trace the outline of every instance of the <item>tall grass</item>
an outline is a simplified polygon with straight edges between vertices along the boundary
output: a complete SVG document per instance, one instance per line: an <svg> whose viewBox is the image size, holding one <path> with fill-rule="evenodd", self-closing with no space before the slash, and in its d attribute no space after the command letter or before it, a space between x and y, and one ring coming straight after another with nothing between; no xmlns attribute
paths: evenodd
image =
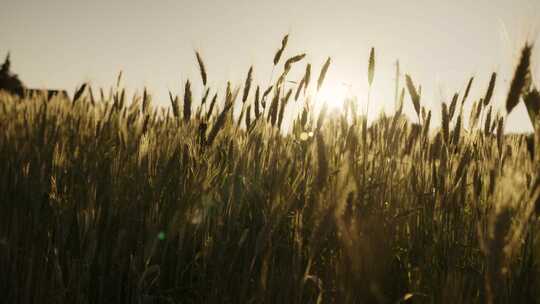
<svg viewBox="0 0 540 304"><path fill-rule="evenodd" d="M225 93L214 91L209 106L206 70L200 55L196 53L205 92L200 103L195 101L190 82L186 81L182 105L171 93L172 111L153 106L147 90L127 104L120 83L107 95L101 90L100 99L93 96L91 87L81 86L72 102L58 98L48 101L39 97L23 100L4 94L0 96L0 297L2 303L465 303L533 303L539 299L538 207L540 188L540 169L537 156L540 132L528 140L524 135L504 135L504 118L487 110L496 81L493 75L484 99L475 101L468 130L462 126L463 105L474 81L470 78L459 108L457 92L449 105L444 104L442 129L430 127L431 111L421 106L420 91L408 74L405 80L419 124L409 122L402 114L404 88L395 115L381 118L368 127L366 118L358 113L353 99L342 113L314 113L306 89L310 82L311 64L296 88L279 79L269 85L256 85L254 68L250 68L243 88L229 84ZM528 61L520 63L507 100L509 112L523 97L535 126L538 126L538 91L520 78L528 74ZM301 54L278 66L289 36L285 37L273 60L274 68L283 68L284 75L304 58ZM316 87L319 91L330 65L330 57L322 66ZM290 101L301 104L299 113L284 110ZM292 121L292 132L279 132L284 119ZM374 73L374 52L368 72L370 88ZM235 106L241 107L245 120L232 114ZM250 96L250 86L257 88Z"/></svg>

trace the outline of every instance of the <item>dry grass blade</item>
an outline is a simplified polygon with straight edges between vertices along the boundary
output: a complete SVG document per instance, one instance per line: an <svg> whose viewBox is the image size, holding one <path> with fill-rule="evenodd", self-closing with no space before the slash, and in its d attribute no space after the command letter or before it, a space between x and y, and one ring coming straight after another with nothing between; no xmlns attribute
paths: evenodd
<svg viewBox="0 0 540 304"><path fill-rule="evenodd" d="M459 113L456 120L455 126L453 132L453 136L452 143L456 146L460 145L459 144L459 140L461 136L462 118L462 113Z"/></svg>
<svg viewBox="0 0 540 304"><path fill-rule="evenodd" d="M420 95L419 95L413 82L411 77L407 74L406 77L406 83L407 89L412 100L415 111L419 116L420 114Z"/></svg>
<svg viewBox="0 0 540 304"><path fill-rule="evenodd" d="M251 125L251 105L248 105L246 109L246 117L245 119L246 129L249 129Z"/></svg>
<svg viewBox="0 0 540 304"><path fill-rule="evenodd" d="M451 121L453 118L456 110L458 98L459 98L459 94L457 93L455 93L451 102L449 109L449 120Z"/></svg>
<svg viewBox="0 0 540 304"><path fill-rule="evenodd" d="M498 124L499 119L501 116L499 112L497 112L494 118L491 119L492 122L491 123L490 131L488 131L492 134L494 133L497 127L497 122Z"/></svg>
<svg viewBox="0 0 540 304"><path fill-rule="evenodd" d="M201 106L203 106L206 102L209 95L210 88L208 88L206 89L201 101Z"/></svg>
<svg viewBox="0 0 540 304"><path fill-rule="evenodd" d="M208 145L211 145L216 137L218 133L225 124L228 111L232 106L232 102L228 103L227 102L223 110L218 116L207 137L207 141Z"/></svg>
<svg viewBox="0 0 540 304"><path fill-rule="evenodd" d="M206 116L207 121L211 116L217 100L218 95L216 92L213 97L209 107Z"/></svg>
<svg viewBox="0 0 540 304"><path fill-rule="evenodd" d="M147 114L145 117L144 122L143 120L143 125L141 130L141 134L146 134L148 130L148 127L150 119L150 115Z"/></svg>
<svg viewBox="0 0 540 304"><path fill-rule="evenodd" d="M200 54L197 50L196 53L196 57L199 67L201 78L204 86L206 86L207 82L207 75L205 66L201 56L200 55Z"/></svg>
<svg viewBox="0 0 540 304"><path fill-rule="evenodd" d="M328 57L321 70L319 76L317 84L317 91L319 91L323 83L327 72L331 62L331 58L329 57Z"/></svg>
<svg viewBox="0 0 540 304"><path fill-rule="evenodd" d="M317 159L318 169L316 181L317 187L319 190L323 187L328 176L329 171L327 158L326 153L326 146L322 134L318 133L316 135Z"/></svg>
<svg viewBox="0 0 540 304"><path fill-rule="evenodd" d="M483 103L483 99L481 98L477 104L477 106L474 112L474 120L477 121L478 121L481 115L483 108L484 110Z"/></svg>
<svg viewBox="0 0 540 304"><path fill-rule="evenodd" d="M287 70L284 70L278 79L275 84L276 87L281 87L285 81L286 77L288 74L289 70L285 69Z"/></svg>
<svg viewBox="0 0 540 304"><path fill-rule="evenodd" d="M368 83L371 88L371 86L374 78L375 62L375 51L373 47L372 47L370 52L368 68Z"/></svg>
<svg viewBox="0 0 540 304"><path fill-rule="evenodd" d="M147 91L146 87L145 86L143 93L142 108L142 112L145 113L149 107L150 103L150 97Z"/></svg>
<svg viewBox="0 0 540 304"><path fill-rule="evenodd" d="M289 89L285 96L282 98L279 111L278 118L278 126L277 124L278 129L281 129L282 124L284 116L284 111L290 97L292 93L292 89Z"/></svg>
<svg viewBox="0 0 540 304"><path fill-rule="evenodd" d="M494 91L497 75L496 73L492 73L488 87L488 88L485 95L483 103L485 107L486 106L490 103Z"/></svg>
<svg viewBox="0 0 540 304"><path fill-rule="evenodd" d="M260 112L259 102L260 88L261 87L257 86L255 94L254 103L254 112L256 120L258 118L259 118L261 113Z"/></svg>
<svg viewBox="0 0 540 304"><path fill-rule="evenodd" d="M405 94L405 88L402 88L399 97L397 108L396 112L400 115L402 114L402 110L403 110Z"/></svg>
<svg viewBox="0 0 540 304"><path fill-rule="evenodd" d="M89 86L88 90L91 104L93 105L91 106L95 106L96 102L95 103L95 98L93 92L93 90L91 86Z"/></svg>
<svg viewBox="0 0 540 304"><path fill-rule="evenodd" d="M119 88L122 80L123 71L121 70L120 70L118 75L117 78L116 87Z"/></svg>
<svg viewBox="0 0 540 304"><path fill-rule="evenodd" d="M306 54L304 53L297 55L290 58L285 62L285 70L290 70L290 69L294 63L296 63L300 61L304 58L305 58Z"/></svg>
<svg viewBox="0 0 540 304"><path fill-rule="evenodd" d="M525 94L523 99L526 106L529 117L534 127L535 122L538 118L540 113L540 92L535 88Z"/></svg>
<svg viewBox="0 0 540 304"><path fill-rule="evenodd" d="M398 103L400 83L400 74L401 76L400 69L400 65L399 60L396 60L396 64L395 81L395 88L394 86L395 92L394 91L395 96L394 103L394 108L396 108Z"/></svg>
<svg viewBox="0 0 540 304"><path fill-rule="evenodd" d="M225 105L222 111L218 116L207 137L207 142L210 146L212 144L219 132L225 124L227 120L227 116L234 104L239 92L238 88L232 92L229 84L225 100Z"/></svg>
<svg viewBox="0 0 540 304"><path fill-rule="evenodd" d="M473 83L474 77L471 77L468 83L464 94L461 102L461 106L462 108L469 94Z"/></svg>
<svg viewBox="0 0 540 304"><path fill-rule="evenodd" d="M502 153L502 149L504 136L504 119L503 117L499 117L497 124L497 145L500 153Z"/></svg>
<svg viewBox="0 0 540 304"><path fill-rule="evenodd" d="M274 94L268 113L267 120L268 121L270 122L272 126L275 126L277 119L279 102L279 98L281 90L281 89L282 88L278 87Z"/></svg>
<svg viewBox="0 0 540 304"><path fill-rule="evenodd" d="M510 113L513 109L518 103L527 79L529 73L530 57L532 49L532 45L526 44L522 49L520 61L516 69L510 88L507 98L506 103L506 107L507 113Z"/></svg>
<svg viewBox="0 0 540 304"><path fill-rule="evenodd" d="M307 64L306 69L304 75L301 80L297 87L297 89L295 95L295 101L298 100L299 97L302 90L303 89L305 94L305 92L306 90L310 80L311 66L310 64Z"/></svg>
<svg viewBox="0 0 540 304"><path fill-rule="evenodd" d="M185 85L184 94L183 114L184 119L186 122L190 120L191 116L192 96L190 80L187 80Z"/></svg>
<svg viewBox="0 0 540 304"><path fill-rule="evenodd" d="M427 114L427 116L424 122L423 129L423 137L426 138L428 137L429 133L431 119L432 113L430 109Z"/></svg>
<svg viewBox="0 0 540 304"><path fill-rule="evenodd" d="M179 109L178 100L178 96L173 96L171 92L169 90L169 96L174 117L178 118L179 116Z"/></svg>
<svg viewBox="0 0 540 304"><path fill-rule="evenodd" d="M471 129L472 130L476 124L476 115L475 113L478 106L478 102L476 101L474 101L472 105L471 110L469 114L469 124L468 122L469 129Z"/></svg>
<svg viewBox="0 0 540 304"><path fill-rule="evenodd" d="M101 101L105 101L106 97L105 99L105 94L103 88L101 88L99 89L100 95L100 97Z"/></svg>
<svg viewBox="0 0 540 304"><path fill-rule="evenodd" d="M442 106L442 123L441 121L442 126L443 138L446 143L448 143L449 139L449 117L448 108L446 103L443 103Z"/></svg>
<svg viewBox="0 0 540 304"><path fill-rule="evenodd" d="M289 34L285 35L283 39L282 38L281 46L275 54L274 56L273 63L275 67L278 64L284 50L285 50L288 40Z"/></svg>
<svg viewBox="0 0 540 304"><path fill-rule="evenodd" d="M271 84L263 93L262 99L261 100L261 104L263 108L266 108L266 98L270 93L272 91L273 87Z"/></svg>
<svg viewBox="0 0 540 304"><path fill-rule="evenodd" d="M485 120L484 127L484 134L486 135L490 134L491 119L492 113L492 106L490 106Z"/></svg>
<svg viewBox="0 0 540 304"><path fill-rule="evenodd" d="M80 98L83 94L87 86L87 83L83 83L76 91L73 98L73 103L74 103L80 99Z"/></svg>
<svg viewBox="0 0 540 304"><path fill-rule="evenodd" d="M464 175L466 179L466 172L467 167L470 162L471 158L471 153L469 149L470 148L466 148L465 152L463 153L460 161L456 170L454 184L457 185L460 179L461 179Z"/></svg>
<svg viewBox="0 0 540 304"><path fill-rule="evenodd" d="M300 120L300 124L304 130L306 127L306 126L308 119L308 107L306 104L303 108L303 109Z"/></svg>
<svg viewBox="0 0 540 304"><path fill-rule="evenodd" d="M236 129L239 129L241 125L244 120L245 111L246 109L245 110L244 105L243 103L240 114L237 120ZM233 117L232 113L231 112L231 117Z"/></svg>
<svg viewBox="0 0 540 304"><path fill-rule="evenodd" d="M326 102L324 102L317 121L316 128L317 131L321 131L320 130L324 122L326 116L327 110L327 106Z"/></svg>
<svg viewBox="0 0 540 304"><path fill-rule="evenodd" d="M304 86L305 81L305 77L303 77L300 82L297 86L297 87L294 99L296 100L294 101L297 101L300 95L301 91Z"/></svg>
<svg viewBox="0 0 540 304"><path fill-rule="evenodd" d="M245 103L248 97L250 91L252 80L253 66L251 66L248 72L245 82L242 100L242 103Z"/></svg>
<svg viewBox="0 0 540 304"><path fill-rule="evenodd" d="M311 64L308 63L306 67L306 69L304 77L304 92L306 91L310 83L311 73Z"/></svg>

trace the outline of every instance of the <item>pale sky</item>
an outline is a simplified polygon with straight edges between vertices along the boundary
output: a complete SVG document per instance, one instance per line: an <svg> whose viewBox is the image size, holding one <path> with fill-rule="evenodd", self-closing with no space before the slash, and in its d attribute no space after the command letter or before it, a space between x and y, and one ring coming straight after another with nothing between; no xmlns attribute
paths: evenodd
<svg viewBox="0 0 540 304"><path fill-rule="evenodd" d="M204 1L152 1L2 0L0 14L0 57L11 51L13 69L28 87L67 89L72 94L75 87L86 80L97 86L112 86L120 69L124 74L124 84L133 91L147 85L154 94L157 103L168 105L167 90L182 93L182 82L190 77L196 89L201 87L194 50L200 50L207 67L210 85L223 88L226 80L241 85L250 65L254 65L255 82L266 85L270 74L273 56L284 34L290 33L286 57L305 51L308 55L304 62L296 68L300 74L307 62L312 63L315 79L327 55L333 59L326 82L327 95L345 90L344 82L352 86L352 92L358 95L361 102L365 100L369 51L372 46L376 48L376 70L370 110L374 115L382 109L393 110L394 63L399 58L402 72L411 74L416 83L423 87L423 103L439 113L441 100L448 101L456 90L463 90L470 76L476 76L471 96L476 98L484 95L492 71L500 73L494 101L502 110L512 71L518 59L520 47L526 40L537 41L540 33L540 0L485 0L423 1L419 0L335 1L258 1L254 0ZM521 103L507 122L507 131L522 131L531 129L524 107ZM532 69L536 84L540 86L540 52L536 48L532 60ZM412 106L407 95L406 112L412 113Z"/></svg>

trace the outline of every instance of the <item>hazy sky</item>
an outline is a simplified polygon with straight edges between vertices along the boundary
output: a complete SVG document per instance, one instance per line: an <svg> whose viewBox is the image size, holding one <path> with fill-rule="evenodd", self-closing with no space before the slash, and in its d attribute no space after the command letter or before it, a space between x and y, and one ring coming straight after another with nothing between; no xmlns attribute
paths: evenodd
<svg viewBox="0 0 540 304"><path fill-rule="evenodd" d="M365 100L367 63L370 47L375 47L377 63L371 111L393 108L394 63L399 58L402 71L411 74L417 84L423 84L423 103L438 111L442 100L449 100L456 90L463 90L470 75L476 77L471 97L483 96L492 71L499 72L496 104L502 106L520 47L527 40L538 41L540 25L540 0L515 0L391 1L387 0L367 1L258 1L254 0L204 1L152 1L2 0L0 14L0 57L11 51L13 69L28 87L66 88L72 95L74 87L84 81L89 81L96 86L111 86L119 70L124 70L124 84L132 89L149 86L160 103L167 104L166 91L182 92L182 84L188 77L193 80L195 88L201 87L193 49L199 49L207 65L210 85L223 87L226 80L241 84L250 65L255 65L254 77L258 82L266 84L270 75L273 56L284 33L291 33L286 56L307 51L306 62L312 62L316 76L327 55L333 58L326 84L326 94L345 91L344 82L352 86L352 92L359 95L361 101ZM521 104L506 126L511 130L527 130L531 127ZM536 49L532 59L534 77L540 73L540 52ZM406 111L412 114L412 106L407 98ZM304 64L296 68L303 71Z"/></svg>

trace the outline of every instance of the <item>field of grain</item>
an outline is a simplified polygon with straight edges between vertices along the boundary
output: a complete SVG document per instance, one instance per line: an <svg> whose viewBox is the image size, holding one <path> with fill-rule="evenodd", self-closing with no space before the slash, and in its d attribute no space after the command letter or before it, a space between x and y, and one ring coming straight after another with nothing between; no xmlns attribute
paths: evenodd
<svg viewBox="0 0 540 304"><path fill-rule="evenodd" d="M271 85L254 83L251 68L244 84L229 84L224 92L208 87L204 59L195 54L202 78L187 81L181 96L170 95L170 108L155 107L148 91L128 99L119 79L109 92L82 85L71 99L38 97L23 99L6 94L0 94L0 303L535 303L540 299L538 222L540 179L540 131L540 96L529 71L531 46L525 45L509 88L505 113L495 113L491 94L498 81L496 73L486 85L470 79L467 87L442 106L440 129L431 122L432 111L424 107L419 84L414 82L414 75L404 77L403 89L398 83L396 114L381 117L369 126L364 113L367 105L348 99L342 112L315 111L312 97L323 84L332 59L310 66L302 54L283 59L287 36L273 59L275 73ZM537 135L504 135L505 116L520 102L525 102ZM372 48L367 74L370 87L376 73L376 53ZM306 69L302 79L289 83L290 69ZM402 113L404 103L413 106L418 117L407 119ZM194 100L191 85L204 86L203 100ZM471 89L486 92L482 100L468 100ZM473 104L471 113L464 113L463 104ZM281 130L285 120L291 124L287 132Z"/></svg>

